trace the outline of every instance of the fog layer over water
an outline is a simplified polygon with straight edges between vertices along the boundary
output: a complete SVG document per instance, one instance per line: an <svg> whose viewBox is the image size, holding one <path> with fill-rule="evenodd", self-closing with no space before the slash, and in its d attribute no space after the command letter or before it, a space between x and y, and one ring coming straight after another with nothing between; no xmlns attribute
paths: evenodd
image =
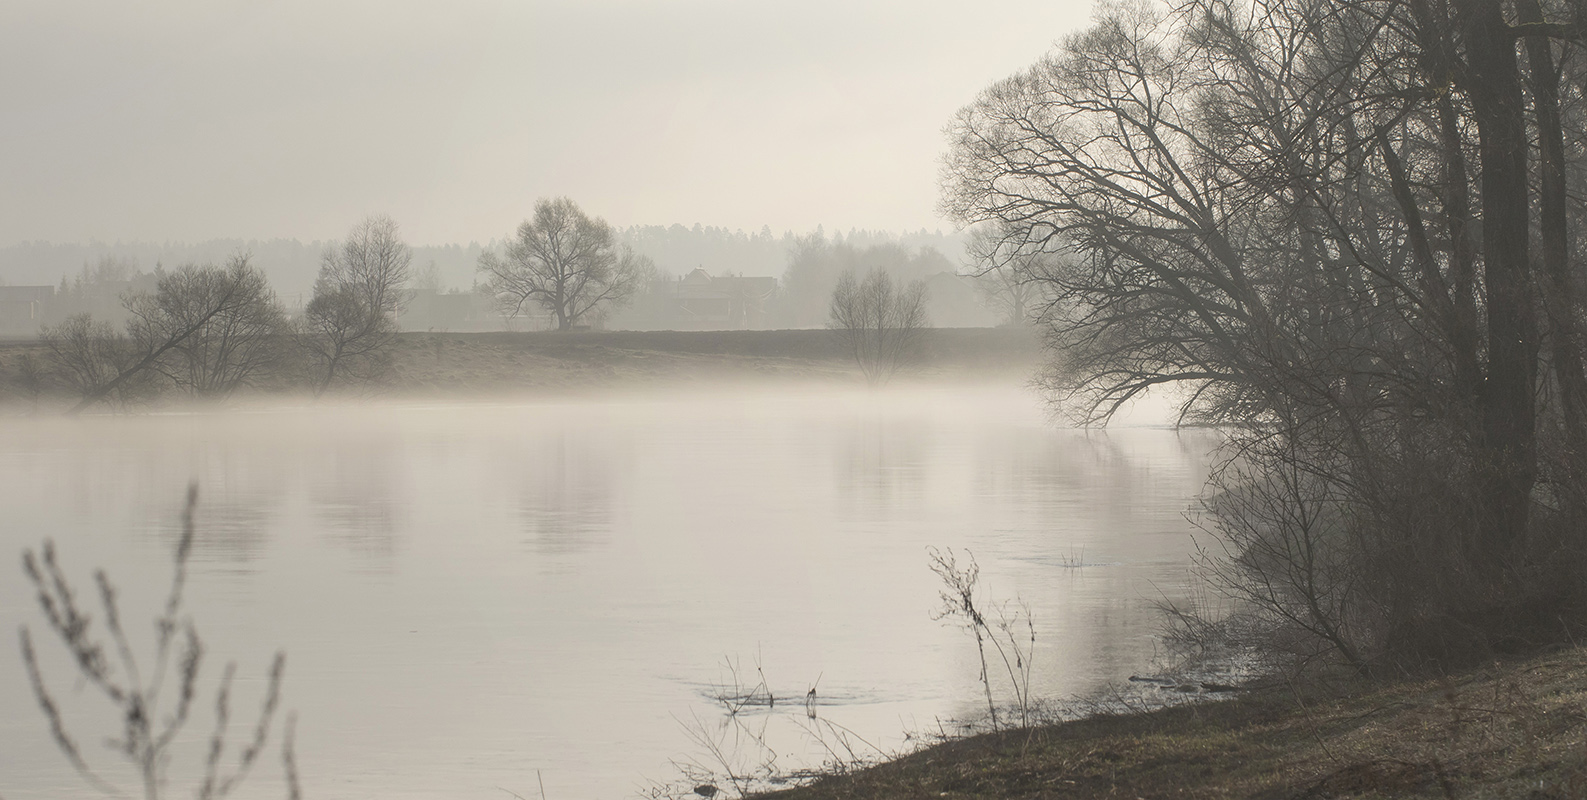
<svg viewBox="0 0 1587 800"><path fill-rule="evenodd" d="M718 713L710 695L734 663L792 701L819 681L820 713L884 748L900 747L904 733L976 713L980 699L973 639L931 616L940 603L926 547L970 548L991 596L1029 601L1038 627L1037 695L1069 697L1150 667L1155 601L1183 593L1192 532L1183 515L1201 484L1214 436L1143 427L1088 432L1051 427L1035 399L1018 389L937 389L875 394L732 390L586 401L367 407L222 414L0 421L0 552L18 553L52 536L87 605L93 568L104 566L123 592L122 616L135 642L147 646L165 586L186 483L201 484L189 607L207 648L201 705L170 768L176 795L199 781L213 689L225 660L240 662L234 717L250 721L273 651L288 651L283 707L298 710L298 763L309 797L502 797L538 793L537 769L551 798L631 796L648 781L676 778L668 759L697 755L682 726ZM54 747L12 644L0 656L0 795L13 800L89 793ZM117 756L99 744L119 725L92 690L82 687L43 623L18 566L0 582L0 624L32 627L52 683L91 758L114 765ZM240 796L283 796L277 737ZM778 746L809 754L795 727Z"/></svg>

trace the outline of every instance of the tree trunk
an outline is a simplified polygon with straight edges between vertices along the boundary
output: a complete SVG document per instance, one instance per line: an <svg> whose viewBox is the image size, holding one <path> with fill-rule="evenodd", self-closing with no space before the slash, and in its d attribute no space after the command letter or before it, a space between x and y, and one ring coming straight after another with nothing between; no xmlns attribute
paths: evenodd
<svg viewBox="0 0 1587 800"><path fill-rule="evenodd" d="M1541 259L1549 290L1543 296L1550 343L1552 366L1560 395L1562 424L1570 451L1569 464L1576 478L1582 475L1583 460L1587 457L1587 378L1583 372L1581 334L1576 321L1575 287L1569 260L1565 142L1559 106L1559 74L1554 61L1551 42L1545 37L1531 36L1526 41L1539 144ZM1523 23L1540 23L1545 20L1538 0L1517 0L1518 20Z"/></svg>
<svg viewBox="0 0 1587 800"><path fill-rule="evenodd" d="M1527 166L1528 148L1520 74L1512 32L1503 17L1501 4L1492 0L1458 0L1468 66L1466 88L1478 129L1481 184L1483 277L1487 300L1488 354L1481 404L1479 487L1483 510L1479 530L1482 561L1503 576L1511 562L1514 546L1527 529L1530 497L1536 477L1536 428L1534 400L1538 338L1528 260L1529 236Z"/></svg>

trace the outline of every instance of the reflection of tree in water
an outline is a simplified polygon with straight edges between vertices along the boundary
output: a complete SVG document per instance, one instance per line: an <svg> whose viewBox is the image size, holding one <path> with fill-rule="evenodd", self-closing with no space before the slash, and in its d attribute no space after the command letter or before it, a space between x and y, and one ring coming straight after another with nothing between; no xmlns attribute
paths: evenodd
<svg viewBox="0 0 1587 800"><path fill-rule="evenodd" d="M977 470L978 490L984 492L1014 492L1023 496L1052 495L1070 496L1095 490L1133 494L1145 460L1132 459L1106 429L1079 430L1042 428L1038 429L1001 431L999 440L979 443L978 456L983 468Z"/></svg>
<svg viewBox="0 0 1587 800"><path fill-rule="evenodd" d="M261 557L269 537L268 531L273 509L279 506L281 492L237 494L201 487L199 502L194 512L195 530L192 559L196 562L213 562L240 565L255 561ZM165 520L179 518L177 514L160 514L159 535L163 546L174 547L182 533L181 524Z"/></svg>
<svg viewBox="0 0 1587 800"><path fill-rule="evenodd" d="M927 453L930 432L926 425L873 418L856 422L847 432L846 439L838 450L842 454L837 473L839 478L838 493L843 499L876 505L888 505L902 496L917 495L924 491L927 477Z"/></svg>
<svg viewBox="0 0 1587 800"><path fill-rule="evenodd" d="M602 443L570 438L565 432L537 447L538 457L529 463L520 493L519 510L529 542L537 551L549 555L569 555L586 551L605 541L611 529L613 505L616 501L611 455Z"/></svg>
<svg viewBox="0 0 1587 800"><path fill-rule="evenodd" d="M1210 452L1217 442L1217 435L1202 431L1173 432L1153 429L1127 431L1042 429L1026 431L1008 431L977 444L974 492L981 497L1045 498L1057 516L1086 509L1090 522L1111 521L1113 525L1152 517L1176 531L1181 528L1190 497L1201 489Z"/></svg>
<svg viewBox="0 0 1587 800"><path fill-rule="evenodd" d="M1089 430L1037 428L1001 431L977 442L973 455L972 492L978 504L974 517L987 525L977 553L1004 570L1007 582L1026 587L1040 634L1036 661L1038 685L1048 691L1101 684L1111 677L1149 669L1158 644L1151 634L1161 625L1160 601L1184 603L1186 557L1193 544L1185 517L1202 486L1210 453L1219 441L1215 432L1151 429Z"/></svg>
<svg viewBox="0 0 1587 800"><path fill-rule="evenodd" d="M323 522L328 537L379 567L389 568L396 551L397 505L393 495L395 476L391 468L400 462L401 455L393 444L379 442L337 450L327 459L325 473L309 476L309 495L314 515Z"/></svg>

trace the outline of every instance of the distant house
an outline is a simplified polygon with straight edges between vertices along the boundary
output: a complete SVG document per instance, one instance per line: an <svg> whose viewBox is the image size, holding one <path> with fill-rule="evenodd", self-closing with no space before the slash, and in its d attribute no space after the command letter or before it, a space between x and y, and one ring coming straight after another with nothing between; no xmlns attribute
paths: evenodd
<svg viewBox="0 0 1587 800"><path fill-rule="evenodd" d="M651 281L645 293L635 298L633 305L613 320L613 326L641 329L700 330L755 329L766 327L767 305L777 290L777 280L771 277L713 276L701 267L680 278Z"/></svg>
<svg viewBox="0 0 1587 800"><path fill-rule="evenodd" d="M0 286L0 336L11 337L27 337L37 335L43 322L46 308L55 295L55 286Z"/></svg>

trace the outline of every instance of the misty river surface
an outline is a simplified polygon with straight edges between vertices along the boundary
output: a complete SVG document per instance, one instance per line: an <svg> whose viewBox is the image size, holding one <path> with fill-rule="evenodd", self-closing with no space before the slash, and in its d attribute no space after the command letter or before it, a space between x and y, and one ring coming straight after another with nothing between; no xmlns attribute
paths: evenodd
<svg viewBox="0 0 1587 800"><path fill-rule="evenodd" d="M981 699L973 638L932 617L940 602L926 548L970 549L979 560L987 597L1025 599L1035 615L1037 695L1065 698L1152 668L1157 600L1185 594L1193 529L1184 517L1203 481L1215 435L1144 426L1084 432L1050 425L1038 400L1019 388L932 387L877 393L756 388L509 403L401 404L68 419L0 419L0 628L29 626L76 737L106 777L139 793L104 742L119 726L95 690L81 684L43 619L16 557L51 537L84 606L97 609L91 574L103 566L121 592L123 620L137 648L147 651L167 582L186 484L201 485L187 607L207 647L200 698L170 766L173 796L187 796L201 777L216 682L227 660L238 662L232 742L243 743L275 649L288 652L282 708L297 711L297 762L308 798L539 798L618 798L679 777L672 760L710 761L689 733L715 730L718 687L761 680L788 703L760 712L787 769L821 756L799 699L816 686L820 714L883 750L977 712ZM32 695L14 637L0 643L0 797L16 800L94 795L57 751ZM284 797L278 731L237 797Z"/></svg>

